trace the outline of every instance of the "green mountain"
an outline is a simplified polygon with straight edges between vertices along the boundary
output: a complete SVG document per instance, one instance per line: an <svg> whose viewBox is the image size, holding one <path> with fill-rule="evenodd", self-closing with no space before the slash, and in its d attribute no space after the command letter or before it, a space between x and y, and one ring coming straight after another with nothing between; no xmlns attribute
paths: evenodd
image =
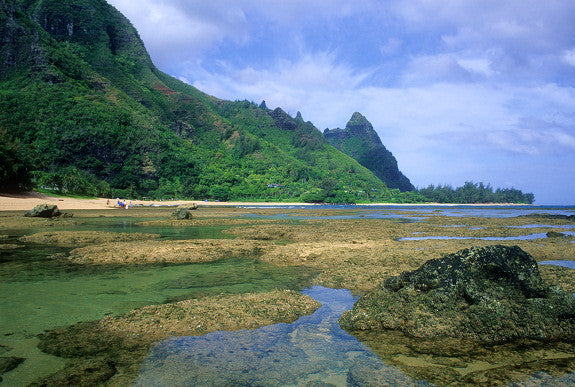
<svg viewBox="0 0 575 387"><path fill-rule="evenodd" d="M325 139L333 146L356 160L362 165L370 170L390 188L397 188L403 192L408 191L412 191L415 189L408 178L402 174L398 167L397 161L391 152L387 150L382 143L380 138L369 121L359 113L355 112L344 129L326 129L324 132Z"/></svg>
<svg viewBox="0 0 575 387"><path fill-rule="evenodd" d="M353 159L328 144L319 130L299 116L293 118L279 108L273 110L245 101L224 101L208 95L159 71L152 62L136 30L124 16L103 0L2 0L0 4L0 165L0 189L27 188L34 185L45 189L94 195L207 198L223 200L295 200L339 202L389 199L391 191L369 170Z"/></svg>

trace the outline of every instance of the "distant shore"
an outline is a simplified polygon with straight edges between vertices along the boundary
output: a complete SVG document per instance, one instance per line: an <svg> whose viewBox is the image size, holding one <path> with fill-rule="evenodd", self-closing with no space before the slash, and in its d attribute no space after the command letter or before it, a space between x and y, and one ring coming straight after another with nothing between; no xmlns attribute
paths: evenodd
<svg viewBox="0 0 575 387"><path fill-rule="evenodd" d="M85 210L95 209L99 210L106 209L118 209L117 198L104 198L82 199L67 197L56 197L34 192L28 192L26 193L12 194L0 193L0 211L24 211L32 209L35 206L41 204L56 204L60 210ZM166 200L162 201L152 200L126 200L129 205L131 203L134 207L145 206L172 206L196 204L199 206L263 206L269 205L298 206L316 206L317 204L306 203L276 202L223 202L190 200ZM386 205L393 206L461 206L461 204L417 203L398 204L396 203L368 203L361 205L370 206ZM465 206L495 206L518 205L516 204L500 204L488 203L486 204L468 204Z"/></svg>

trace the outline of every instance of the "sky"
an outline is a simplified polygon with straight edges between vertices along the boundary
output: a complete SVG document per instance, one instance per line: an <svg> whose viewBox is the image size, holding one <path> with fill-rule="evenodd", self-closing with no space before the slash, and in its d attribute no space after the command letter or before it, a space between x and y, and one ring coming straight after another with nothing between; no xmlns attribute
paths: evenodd
<svg viewBox="0 0 575 387"><path fill-rule="evenodd" d="M360 112L372 123L383 143L396 157L401 171L419 188L434 184L461 186L467 181L490 183L495 189L512 187L534 194L538 205L575 204L575 1L568 0L209 0L107 0L131 21L138 31L157 68L219 98L233 100L265 101L268 108L280 107L294 117L298 111L320 130L344 127L355 111Z"/></svg>

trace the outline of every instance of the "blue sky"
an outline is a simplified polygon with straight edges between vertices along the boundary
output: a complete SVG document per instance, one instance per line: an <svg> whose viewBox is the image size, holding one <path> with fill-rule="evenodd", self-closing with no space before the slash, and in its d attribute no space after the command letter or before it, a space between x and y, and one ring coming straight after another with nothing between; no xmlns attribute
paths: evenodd
<svg viewBox="0 0 575 387"><path fill-rule="evenodd" d="M107 0L131 20L138 30L154 62L160 69L197 87L203 91L222 99L264 101L269 108L281 107L293 116L299 111L319 129L343 127L355 111L361 112L373 125L385 145L397 158L401 170L419 187L435 184L461 185L466 181L484 182L496 187L513 187L536 194L536 204L575 204L575 2L571 0L357 0L210 0Z"/></svg>

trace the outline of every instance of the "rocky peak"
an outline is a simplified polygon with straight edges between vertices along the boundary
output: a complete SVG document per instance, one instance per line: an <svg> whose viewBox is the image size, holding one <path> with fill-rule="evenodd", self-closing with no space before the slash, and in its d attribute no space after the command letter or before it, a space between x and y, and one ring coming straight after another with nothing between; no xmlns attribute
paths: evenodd
<svg viewBox="0 0 575 387"><path fill-rule="evenodd" d="M402 174L398 167L396 158L387 150L370 122L359 112L355 112L346 125L345 129L325 129L324 136L328 143L356 160L371 171L390 188L397 188L403 191L412 191L414 188L408 178Z"/></svg>
<svg viewBox="0 0 575 387"><path fill-rule="evenodd" d="M362 137L367 139L374 144L382 145L381 140L375 131L371 123L362 115L358 112L354 112L351 118L348 122L346 126L346 130L356 137Z"/></svg>
<svg viewBox="0 0 575 387"><path fill-rule="evenodd" d="M291 131L295 130L297 126L293 118L288 115L285 111L278 107L269 114L274 120L276 126L282 129Z"/></svg>

